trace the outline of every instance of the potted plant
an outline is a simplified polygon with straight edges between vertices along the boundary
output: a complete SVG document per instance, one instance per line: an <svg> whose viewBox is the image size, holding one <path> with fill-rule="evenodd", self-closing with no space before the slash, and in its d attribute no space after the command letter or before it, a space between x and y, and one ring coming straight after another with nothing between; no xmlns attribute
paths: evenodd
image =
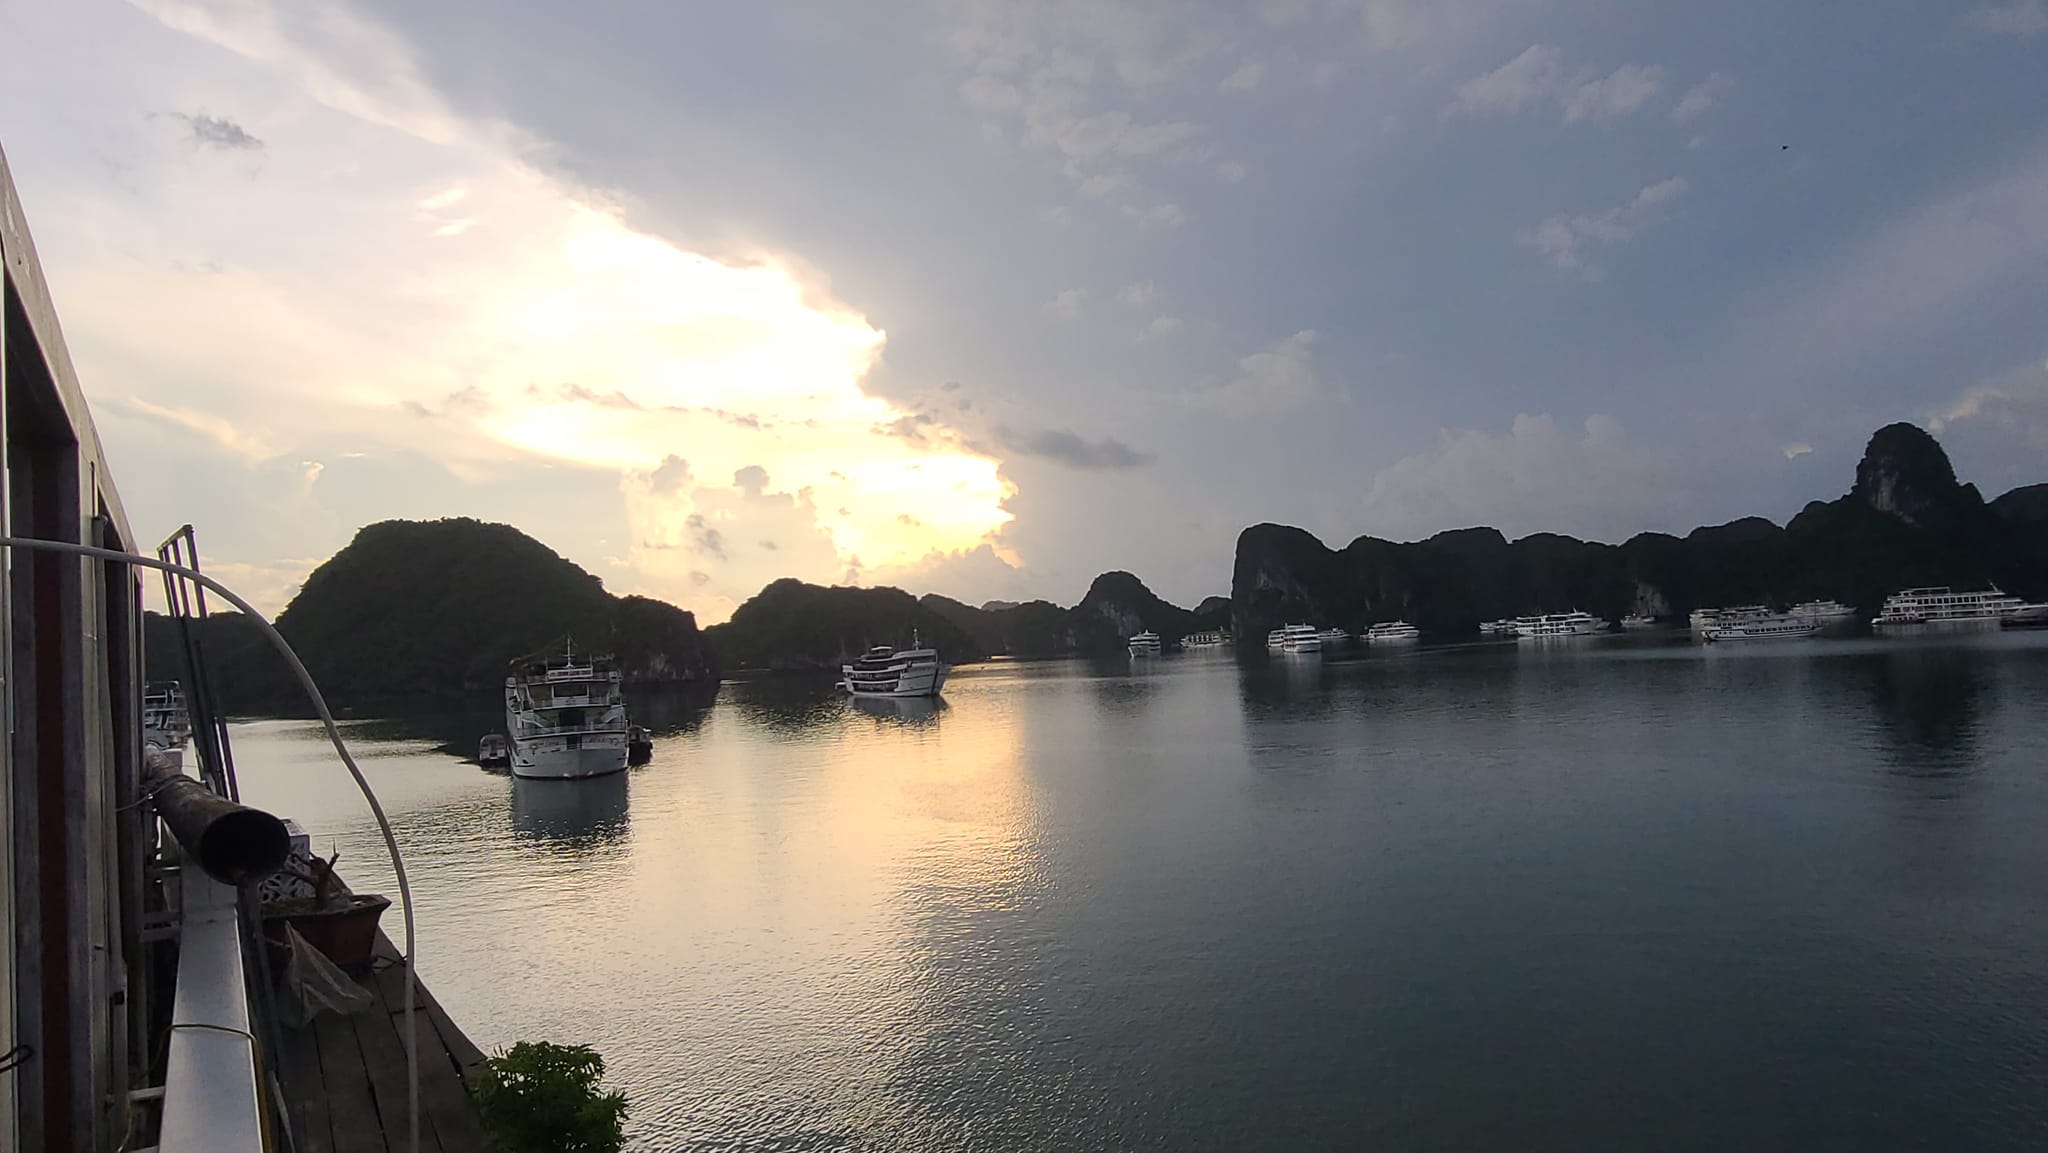
<svg viewBox="0 0 2048 1153"><path fill-rule="evenodd" d="M266 901L262 907L264 934L274 971L281 971L289 953L287 925L342 969L359 972L367 969L373 959L381 915L390 905L389 899L379 894L353 894L335 873L338 851L326 859L311 858L304 868L289 862L283 871L309 884L312 896Z"/></svg>
<svg viewBox="0 0 2048 1153"><path fill-rule="evenodd" d="M617 1153L623 1146L627 1100L621 1092L605 1092L600 1085L606 1068L602 1056L588 1046L521 1041L499 1055L486 1059L471 1077L470 1090L497 1153Z"/></svg>

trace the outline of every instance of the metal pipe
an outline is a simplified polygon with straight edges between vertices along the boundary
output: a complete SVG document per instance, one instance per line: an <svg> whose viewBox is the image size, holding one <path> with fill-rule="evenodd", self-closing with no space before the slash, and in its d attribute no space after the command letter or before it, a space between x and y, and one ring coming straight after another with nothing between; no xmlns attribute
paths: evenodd
<svg viewBox="0 0 2048 1153"><path fill-rule="evenodd" d="M227 800L199 781L184 775L163 752L151 745L145 749L143 781L148 799L185 852L213 879L233 887L257 883L279 871L290 854L290 838L283 822L274 815Z"/></svg>

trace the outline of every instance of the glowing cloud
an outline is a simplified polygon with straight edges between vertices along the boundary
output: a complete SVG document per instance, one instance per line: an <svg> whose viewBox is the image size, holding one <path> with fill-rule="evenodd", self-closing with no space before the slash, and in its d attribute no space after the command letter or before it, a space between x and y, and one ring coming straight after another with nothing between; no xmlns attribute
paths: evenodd
<svg viewBox="0 0 2048 1153"><path fill-rule="evenodd" d="M208 72L229 107L271 109L246 127L266 145L260 175L182 160L151 172L152 201L142 214L107 202L86 214L110 223L82 248L68 315L108 364L148 369L158 400L136 396L132 410L202 434L242 457L315 458L320 437L347 430L361 444L425 452L455 469L567 465L617 471L631 542L612 559L614 582L697 608L714 620L777 575L834 582L977 549L1010 519L997 459L969 448L951 428L863 391L886 334L773 251L721 262L632 226L626 207L526 161L540 145L509 126L458 115L417 74L407 45L368 20L335 8L306 19L249 4L138 0L156 20L240 58ZM173 398L177 381L204 379L236 425ZM691 484L658 483L669 460L686 461ZM745 488L722 480L756 468ZM549 523L520 525L547 540Z"/></svg>

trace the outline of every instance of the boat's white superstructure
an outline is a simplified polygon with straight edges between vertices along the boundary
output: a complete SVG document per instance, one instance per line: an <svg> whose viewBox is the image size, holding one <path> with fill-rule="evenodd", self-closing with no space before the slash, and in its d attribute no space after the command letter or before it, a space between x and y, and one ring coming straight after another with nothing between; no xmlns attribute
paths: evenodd
<svg viewBox="0 0 2048 1153"><path fill-rule="evenodd" d="M1219 647L1228 643L1228 639L1224 632L1220 631L1206 631L1189 634L1183 638L1182 643L1183 648L1196 648Z"/></svg>
<svg viewBox="0 0 2048 1153"><path fill-rule="evenodd" d="M1787 609L1787 615L1806 618L1821 626L1853 620L1857 612L1853 607L1832 599L1802 602Z"/></svg>
<svg viewBox="0 0 2048 1153"><path fill-rule="evenodd" d="M1810 617L1787 613L1745 618L1715 624L1704 633L1704 639L1710 643L1723 642L1795 639L1813 636L1820 626Z"/></svg>
<svg viewBox="0 0 2048 1153"><path fill-rule="evenodd" d="M145 687L142 711L143 740L146 745L153 745L170 757L174 764L182 765L183 751L191 735L190 716L180 683L176 681L149 682Z"/></svg>
<svg viewBox="0 0 2048 1153"><path fill-rule="evenodd" d="M1657 627L1657 619L1653 616L1638 612L1625 615L1620 622L1623 629L1633 631L1651 629Z"/></svg>
<svg viewBox="0 0 2048 1153"><path fill-rule="evenodd" d="M1516 620L1504 618L1496 620L1480 622L1478 628L1479 634L1489 636L1511 636L1518 635L1518 624Z"/></svg>
<svg viewBox="0 0 2048 1153"><path fill-rule="evenodd" d="M1156 657L1162 654L1162 644L1160 636L1151 630L1145 630L1130 637L1127 642L1129 654L1134 657Z"/></svg>
<svg viewBox="0 0 2048 1153"><path fill-rule="evenodd" d="M2022 603L2003 615L2001 621L2002 626L2006 628L2041 628L2048 627L2048 602Z"/></svg>
<svg viewBox="0 0 2048 1153"><path fill-rule="evenodd" d="M1707 632L1720 625L1764 618L1771 615L1770 607L1760 604L1715 608L1702 608L1693 610L1689 617L1689 626L1693 632L1702 636Z"/></svg>
<svg viewBox="0 0 2048 1153"><path fill-rule="evenodd" d="M1281 630L1283 651L1290 653L1320 652L1323 646L1322 633L1311 624L1287 624Z"/></svg>
<svg viewBox="0 0 2048 1153"><path fill-rule="evenodd" d="M2025 608L2024 602L1995 588L1957 592L1945 586L1906 589L1885 599L1879 616L1871 622L1877 628L1920 626L1968 627L1975 626L1997 627L2004 617Z"/></svg>
<svg viewBox="0 0 2048 1153"><path fill-rule="evenodd" d="M1420 639L1420 632L1417 627L1407 621L1393 621L1374 624L1367 630L1362 639L1369 645L1414 643Z"/></svg>
<svg viewBox="0 0 2048 1153"><path fill-rule="evenodd" d="M936 650L922 647L900 650L887 646L869 648L857 661L842 666L842 688L854 697L937 697L951 668L941 660Z"/></svg>
<svg viewBox="0 0 2048 1153"><path fill-rule="evenodd" d="M1592 635L1600 630L1602 622L1583 611L1575 610L1569 612L1519 617L1516 621L1516 635L1523 640L1535 640Z"/></svg>
<svg viewBox="0 0 2048 1153"><path fill-rule="evenodd" d="M1324 645L1328 646L1343 643L1350 639L1350 634L1339 628L1327 628L1318 631L1317 635Z"/></svg>
<svg viewBox="0 0 2048 1153"><path fill-rule="evenodd" d="M620 672L608 657L585 657L580 664L569 646L561 656L522 662L505 681L506 730L511 744L510 769L514 776L526 778L567 779L594 777L625 770L628 759L628 724Z"/></svg>
<svg viewBox="0 0 2048 1153"><path fill-rule="evenodd" d="M1286 647L1287 629L1283 627L1271 631L1268 636L1267 647L1269 651L1284 651Z"/></svg>

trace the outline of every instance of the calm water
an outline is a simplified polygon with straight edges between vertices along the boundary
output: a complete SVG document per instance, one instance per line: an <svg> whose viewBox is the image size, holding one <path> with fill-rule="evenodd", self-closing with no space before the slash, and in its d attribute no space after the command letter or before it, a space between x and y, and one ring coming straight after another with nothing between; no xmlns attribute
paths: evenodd
<svg viewBox="0 0 2048 1153"><path fill-rule="evenodd" d="M1805 642L1722 652L1621 641L1529 652L1510 645L1241 669L1224 656L1167 657L1140 674L1124 663L997 664L959 671L940 710L859 710L824 692L782 685L728 685L711 711L642 707L665 726L651 766L595 783L514 782L368 725L354 736L407 849L420 902L422 974L482 1045L544 1038L596 1044L630 1098L637 1148L722 1150L2033 1149L2048 1147L2048 634L1947 643ZM263 721L235 731L246 794L304 822L363 890L383 884L374 834L314 729Z"/></svg>

